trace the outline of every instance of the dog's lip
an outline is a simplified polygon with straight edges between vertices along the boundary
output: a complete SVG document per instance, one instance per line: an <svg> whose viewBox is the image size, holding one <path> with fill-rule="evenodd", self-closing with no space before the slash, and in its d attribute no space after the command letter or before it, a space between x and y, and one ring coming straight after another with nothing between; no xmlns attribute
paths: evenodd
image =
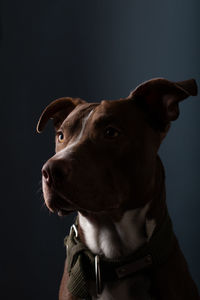
<svg viewBox="0 0 200 300"><path fill-rule="evenodd" d="M54 213L56 213L60 216L68 215L70 213L76 210L71 206L69 202L65 201L67 200L65 199L60 198L58 202L58 198L54 203L53 208ZM63 201L63 203L60 202Z"/></svg>
<svg viewBox="0 0 200 300"><path fill-rule="evenodd" d="M70 208L66 208L60 207L56 205L53 206L55 207L48 208L53 212L51 213L56 213L60 216L65 216L75 211L75 209Z"/></svg>
<svg viewBox="0 0 200 300"><path fill-rule="evenodd" d="M110 206L112 207L107 207L106 209L102 209L98 208L99 209L93 209L86 207L81 206L75 201L70 200L70 197L65 195L61 192L52 187L51 189L48 189L48 194L45 200L46 205L48 208L52 213L56 213L60 216L65 216L71 213L76 211L88 213L107 213L107 212L115 210L119 208L118 205Z"/></svg>
<svg viewBox="0 0 200 300"><path fill-rule="evenodd" d="M68 215L76 210L70 209L59 209L58 208L57 213L59 216L64 216Z"/></svg>
<svg viewBox="0 0 200 300"><path fill-rule="evenodd" d="M44 197L45 203L47 207L52 213L56 213L61 216L67 215L72 212L76 210L75 209L68 199L62 197L56 193L51 191L48 195L44 195Z"/></svg>

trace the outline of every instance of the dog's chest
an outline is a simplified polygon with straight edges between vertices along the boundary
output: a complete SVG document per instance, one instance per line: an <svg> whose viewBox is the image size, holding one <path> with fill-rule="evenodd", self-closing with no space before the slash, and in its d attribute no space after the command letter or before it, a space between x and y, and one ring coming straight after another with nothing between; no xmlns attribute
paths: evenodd
<svg viewBox="0 0 200 300"><path fill-rule="evenodd" d="M108 258L114 258L130 254L136 250L148 240L153 231L155 226L155 222L148 222L146 225L146 212L148 208L148 205L140 209L130 211L125 214L119 223L113 223L108 220L104 220L99 226L95 226L87 219L80 214L79 215L79 223L83 231L86 245L95 254L103 255ZM134 276L117 281L104 283L104 288L101 294L98 298L94 297L91 299L108 300L120 300L124 299L128 300L139 299L151 299L149 295L150 282L148 278L142 275L134 275ZM148 223L148 228L145 227ZM93 285L93 290L96 288Z"/></svg>

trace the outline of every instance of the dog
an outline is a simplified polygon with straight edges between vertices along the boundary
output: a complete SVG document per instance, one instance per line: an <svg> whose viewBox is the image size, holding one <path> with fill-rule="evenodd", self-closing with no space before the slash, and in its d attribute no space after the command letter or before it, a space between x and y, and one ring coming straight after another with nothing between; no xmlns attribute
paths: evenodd
<svg viewBox="0 0 200 300"><path fill-rule="evenodd" d="M67 247L67 256L59 292L59 300L91 299L110 300L150 299L167 300L200 300L197 288L189 272L188 267L173 230L166 203L165 182L165 175L163 166L158 154L159 147L169 130L171 122L177 119L179 115L179 102L190 96L197 96L197 86L194 79L177 82L172 82L163 78L155 78L141 84L132 91L128 97L110 101L104 99L99 103L89 103L79 98L59 98L48 105L41 115L37 127L37 132L42 132L49 119L53 119L56 134L55 141L55 150L56 154L45 163L42 169L42 186L45 203L49 210L63 216L75 211L79 212L75 223L71 228L69 236L64 240Z"/></svg>

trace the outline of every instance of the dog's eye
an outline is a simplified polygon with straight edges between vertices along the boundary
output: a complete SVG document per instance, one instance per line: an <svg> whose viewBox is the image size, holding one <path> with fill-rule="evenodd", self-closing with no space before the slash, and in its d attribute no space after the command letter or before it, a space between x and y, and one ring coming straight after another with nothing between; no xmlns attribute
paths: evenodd
<svg viewBox="0 0 200 300"><path fill-rule="evenodd" d="M59 132L58 135L58 141L61 143L65 142L64 141L64 134L61 132Z"/></svg>
<svg viewBox="0 0 200 300"><path fill-rule="evenodd" d="M110 126L108 127L107 127L104 134L106 138L111 138L109 139L113 138L111 139L118 137L120 135L120 131L115 128L114 128Z"/></svg>

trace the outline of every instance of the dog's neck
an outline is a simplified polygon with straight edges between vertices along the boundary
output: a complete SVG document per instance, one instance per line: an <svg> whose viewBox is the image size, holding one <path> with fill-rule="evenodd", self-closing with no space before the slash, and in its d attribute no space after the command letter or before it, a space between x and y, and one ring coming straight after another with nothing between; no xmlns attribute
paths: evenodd
<svg viewBox="0 0 200 300"><path fill-rule="evenodd" d="M154 219L147 221L146 216L149 207L149 203L142 208L139 208L128 211L123 214L123 216L119 222L115 222L107 215L97 217L93 223L91 220L79 213L79 224L84 237L84 241L89 249L95 254L103 255L108 258L114 258L127 255L133 252L146 242L147 242L150 237L151 236L156 225Z"/></svg>
<svg viewBox="0 0 200 300"><path fill-rule="evenodd" d="M165 197L164 172L163 166L158 156L156 175L156 185L155 189L160 193L154 194L153 198L142 207L125 211L122 217L117 221L108 214L96 214L95 217L86 216L79 212L78 214L79 222L79 227L81 238L90 250L95 254L103 255L108 258L114 258L128 255L134 252L146 242L150 239L157 224L159 226L166 210ZM152 210L157 213L152 215Z"/></svg>

